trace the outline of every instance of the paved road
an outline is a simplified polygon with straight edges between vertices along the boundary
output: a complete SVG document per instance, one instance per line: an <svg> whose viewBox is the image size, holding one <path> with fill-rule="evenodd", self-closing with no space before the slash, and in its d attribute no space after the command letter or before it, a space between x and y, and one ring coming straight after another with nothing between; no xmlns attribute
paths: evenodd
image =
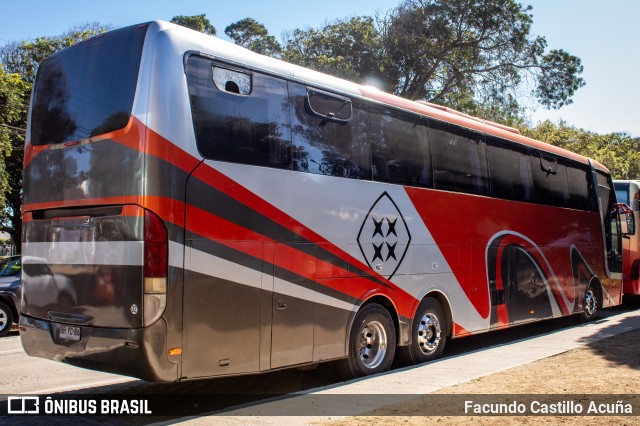
<svg viewBox="0 0 640 426"><path fill-rule="evenodd" d="M17 332L0 339L0 388L3 395L29 394L48 395L123 395L148 396L168 395L179 404L192 398L206 400L207 404L200 404L190 419L198 424L199 417L241 405L259 408L261 401L276 398L286 394L325 391L335 394L355 392L341 382L331 364L324 364L311 371L289 370L253 376L215 379L171 384L153 384L125 377L86 370L51 361L26 356L22 350ZM449 343L444 361L464 363L464 357L498 348L507 348L516 341L531 340L563 330L579 329L574 318L562 318L453 341ZM604 311L602 323L613 321L620 316L635 316L635 311L640 305L637 299L630 304ZM167 419L141 417L122 419L100 417L102 421L144 424ZM356 392L370 393L362 390L369 386L372 392L379 392L379 378L360 380ZM412 376L414 369L398 369L397 373ZM33 419L35 424L51 424L52 419ZM17 418L9 419L0 419L0 423L20 423ZM68 423L68 419L57 417L61 424ZM207 417L200 419L206 422Z"/></svg>
<svg viewBox="0 0 640 426"><path fill-rule="evenodd" d="M12 332L4 338L0 338L0 389L2 394L47 394L68 391L83 388L88 388L133 381L130 378L86 370L47 360L27 356L24 352L17 332Z"/></svg>

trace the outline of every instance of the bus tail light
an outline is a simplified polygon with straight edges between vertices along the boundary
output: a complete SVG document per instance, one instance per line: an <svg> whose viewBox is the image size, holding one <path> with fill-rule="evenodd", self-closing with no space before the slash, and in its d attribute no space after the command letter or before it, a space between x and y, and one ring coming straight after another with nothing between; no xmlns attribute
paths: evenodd
<svg viewBox="0 0 640 426"><path fill-rule="evenodd" d="M145 211L144 220L144 296L143 304L144 318L144 326L149 325L158 320L164 311L166 306L167 279L168 263L168 240L167 231L161 218L149 211Z"/></svg>

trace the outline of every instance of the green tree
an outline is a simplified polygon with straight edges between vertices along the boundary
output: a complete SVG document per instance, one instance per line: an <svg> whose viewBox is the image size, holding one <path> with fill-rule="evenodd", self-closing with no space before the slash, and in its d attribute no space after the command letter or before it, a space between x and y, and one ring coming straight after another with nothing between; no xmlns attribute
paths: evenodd
<svg viewBox="0 0 640 426"><path fill-rule="evenodd" d="M558 124L547 120L533 127L520 127L521 132L525 135L572 151L591 158L601 163L610 170L614 179L640 179L640 138L635 138L625 133L617 132L606 134L601 134L574 127L561 120Z"/></svg>
<svg viewBox="0 0 640 426"><path fill-rule="evenodd" d="M24 131L27 115L27 105L30 89L30 85L22 80L18 74L10 74L5 71L3 65L0 64L0 209L0 230L9 233L20 251L21 219L22 161L24 149Z"/></svg>
<svg viewBox="0 0 640 426"><path fill-rule="evenodd" d="M182 15L173 17L170 22L210 35L215 36L217 32L215 27L210 23L205 14L200 14L202 15L184 16Z"/></svg>
<svg viewBox="0 0 640 426"><path fill-rule="evenodd" d="M38 37L32 40L15 41L6 44L0 50L0 61L4 66L7 72L19 74L24 81L30 84L34 83L37 68L40 62L57 51L83 40L112 29L111 25L106 25L94 22L77 26L72 28L63 34L56 36L46 36Z"/></svg>
<svg viewBox="0 0 640 426"><path fill-rule="evenodd" d="M511 125L522 124L525 109L534 99L546 108L559 108L572 102L572 95L586 83L580 76L583 71L581 59L562 50L548 50L545 38L532 33L532 8L513 0L403 0L399 5L377 20L366 16L334 21L319 28L295 29L284 36L282 58L288 61L344 78L367 84L372 78L378 81L378 87L410 99L423 99Z"/></svg>
<svg viewBox="0 0 640 426"><path fill-rule="evenodd" d="M388 14L382 25L385 49L390 58L400 68L396 94L413 99L423 99L456 107L473 103L487 103L499 96L509 95L514 99L520 98L524 81L534 82L535 88L532 94L546 108L559 108L572 102L571 97L585 82L580 76L583 70L580 59L562 50L545 51L547 44L544 37L532 35L531 28L533 20L530 6L525 7L515 0L406 0Z"/></svg>
<svg viewBox="0 0 640 426"><path fill-rule="evenodd" d="M305 29L296 29L285 35L283 59L287 61L347 79L368 84L373 83L382 89L389 90L394 88L397 74L395 65L389 61L385 54L382 36L376 27L373 17L354 17L346 20L337 20L318 29L309 28Z"/></svg>
<svg viewBox="0 0 640 426"><path fill-rule="evenodd" d="M226 27L224 31L227 36L235 43L257 53L273 57L280 57L282 48L274 36L270 35L264 25L256 21L252 18L245 18Z"/></svg>

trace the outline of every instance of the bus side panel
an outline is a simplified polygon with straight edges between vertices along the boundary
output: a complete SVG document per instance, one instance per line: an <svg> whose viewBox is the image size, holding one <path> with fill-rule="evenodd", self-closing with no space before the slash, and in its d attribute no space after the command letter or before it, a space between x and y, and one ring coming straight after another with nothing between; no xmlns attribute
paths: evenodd
<svg viewBox="0 0 640 426"><path fill-rule="evenodd" d="M341 316L345 321L341 327L348 329L350 315L369 297L387 294L399 317L401 343L408 344L408 336L403 333L410 323L420 300L429 292L439 292L448 302L448 308L462 327L471 330L486 330L489 326L489 317L482 318L461 287L470 285L471 251L484 253L485 248L466 243L458 245L436 243L404 188L400 186L296 172L292 178L289 171L218 162L210 162L213 168L234 183L233 190L237 192L248 191L278 213L271 214L281 220L280 226L293 230L290 238L308 238L334 254L341 253L339 258L325 253L323 258L317 256L318 291L331 300L327 304L344 311ZM488 298L486 287L478 286L478 292L484 291L484 299ZM314 335L318 335L318 324L316 324ZM431 197L439 192L429 191ZM382 228L376 232L376 223ZM339 345L343 345L346 333Z"/></svg>
<svg viewBox="0 0 640 426"><path fill-rule="evenodd" d="M489 297L492 310L492 327L499 327L511 323L571 314L580 311L586 285L592 276L607 277L602 262L602 243L598 213L548 207L459 194L406 188L423 220L434 236L439 245L454 244L471 244L482 250L473 250L472 286L467 291L471 300L475 300L475 289L485 287L488 279L491 293ZM579 253L581 261L589 270L587 280L577 280L571 254L574 249ZM550 218L541 224L539 217ZM475 217L472 212L483 212ZM461 206L451 210L448 206ZM484 306L474 303L477 309Z"/></svg>

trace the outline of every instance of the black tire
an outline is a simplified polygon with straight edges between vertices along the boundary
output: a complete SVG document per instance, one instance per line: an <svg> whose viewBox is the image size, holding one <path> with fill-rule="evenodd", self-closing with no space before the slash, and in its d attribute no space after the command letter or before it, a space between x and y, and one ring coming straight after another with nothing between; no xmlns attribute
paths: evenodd
<svg viewBox="0 0 640 426"><path fill-rule="evenodd" d="M581 321L584 322L588 322L592 321L597 317L598 313L598 296L595 289L593 284L591 283L586 287L585 291L583 303L583 310L580 315Z"/></svg>
<svg viewBox="0 0 640 426"><path fill-rule="evenodd" d="M336 365L339 375L345 380L366 376L383 372L389 369L393 361L396 345L396 332L392 318L385 308L377 304L370 304L364 306L357 314L350 332L347 358L338 361Z"/></svg>
<svg viewBox="0 0 640 426"><path fill-rule="evenodd" d="M14 315L12 310L7 304L0 302L0 337L5 336L10 330L14 320Z"/></svg>
<svg viewBox="0 0 640 426"><path fill-rule="evenodd" d="M442 307L436 299L427 296L420 304L418 308L414 319L411 333L412 341L410 345L398 347L398 354L399 362L404 365L412 365L430 361L441 357L444 350L447 338L448 328L447 320Z"/></svg>

